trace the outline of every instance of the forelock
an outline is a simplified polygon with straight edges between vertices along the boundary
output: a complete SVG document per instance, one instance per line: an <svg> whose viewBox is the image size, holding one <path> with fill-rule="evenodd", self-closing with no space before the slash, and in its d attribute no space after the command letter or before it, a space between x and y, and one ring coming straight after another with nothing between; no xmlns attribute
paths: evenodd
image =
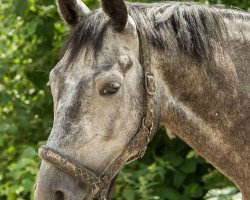
<svg viewBox="0 0 250 200"><path fill-rule="evenodd" d="M86 48L86 52L90 52L90 51L94 53L98 52L101 48L103 43L104 33L109 23L109 20L105 13L103 13L101 9L97 9L97 10L92 11L88 16L80 21L77 25L71 32L70 36L67 41L64 47L62 52L64 53L65 51L69 50L70 54L68 60L69 62L75 59L79 54L82 48L84 47Z"/></svg>

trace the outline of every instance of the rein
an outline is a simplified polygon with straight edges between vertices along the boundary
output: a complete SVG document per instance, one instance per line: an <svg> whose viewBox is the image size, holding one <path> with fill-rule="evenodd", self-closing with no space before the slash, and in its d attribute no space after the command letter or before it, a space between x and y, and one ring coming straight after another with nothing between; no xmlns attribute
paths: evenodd
<svg viewBox="0 0 250 200"><path fill-rule="evenodd" d="M125 164L143 156L146 150L148 144L151 140L153 136L152 130L154 125L153 121L154 117L153 108L154 102L153 98L156 90L155 79L148 64L151 62L145 60L146 56L149 60L149 55L144 55L143 50L142 40L138 30L139 40L140 64L142 65L144 72L145 85L146 97L146 103L145 116L143 117L139 131L131 138L126 147L120 155L99 175L94 172L70 159L66 156L46 146L45 145L39 148L38 153L39 157L49 162L58 168L82 182L86 184L92 188L92 198L98 195L98 198L102 200L107 200L108 190L111 182ZM133 155L128 161L125 158ZM134 152L139 152L134 155Z"/></svg>

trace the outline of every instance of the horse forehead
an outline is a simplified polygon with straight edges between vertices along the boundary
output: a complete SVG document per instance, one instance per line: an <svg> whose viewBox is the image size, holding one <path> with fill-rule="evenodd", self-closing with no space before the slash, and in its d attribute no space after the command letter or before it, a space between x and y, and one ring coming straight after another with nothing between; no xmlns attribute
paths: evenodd
<svg viewBox="0 0 250 200"><path fill-rule="evenodd" d="M107 52L120 53L128 53L128 52L136 55L138 53L139 47L139 40L135 23L131 17L129 17L129 22L126 28L121 32L113 31L115 30L111 27L107 28L103 37L103 41L101 50L104 54Z"/></svg>

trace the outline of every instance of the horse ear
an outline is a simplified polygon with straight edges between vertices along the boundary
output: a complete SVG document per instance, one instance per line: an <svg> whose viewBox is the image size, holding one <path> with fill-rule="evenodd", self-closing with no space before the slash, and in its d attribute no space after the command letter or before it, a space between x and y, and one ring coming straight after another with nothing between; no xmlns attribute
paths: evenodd
<svg viewBox="0 0 250 200"><path fill-rule="evenodd" d="M109 17L111 21L111 23L114 29L118 31L122 31L125 27L127 23L128 19L128 14L126 6L123 0L101 0L102 4L102 7L104 11Z"/></svg>
<svg viewBox="0 0 250 200"><path fill-rule="evenodd" d="M72 27L76 25L81 19L85 17L91 12L85 4L80 0L57 0L58 10L61 16L64 20L66 23Z"/></svg>

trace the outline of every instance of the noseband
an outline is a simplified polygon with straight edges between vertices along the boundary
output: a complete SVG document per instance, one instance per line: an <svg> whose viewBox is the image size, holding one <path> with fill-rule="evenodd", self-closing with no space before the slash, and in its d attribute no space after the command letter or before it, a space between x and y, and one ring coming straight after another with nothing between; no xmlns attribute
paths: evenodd
<svg viewBox="0 0 250 200"><path fill-rule="evenodd" d="M102 200L106 200L107 198L109 186L110 183L118 173L125 164L143 156L146 150L148 144L151 140L153 136L153 131L152 131L154 124L153 122L154 118L153 106L154 102L153 98L156 90L155 80L150 68L149 63L149 55L144 54L140 34L138 33L139 37L140 57L140 64L142 65L144 72L146 96L146 103L145 116L143 117L139 131L131 138L126 147L120 155L99 175L83 166L70 159L66 156L48 147L44 146L40 147L38 151L39 157L49 162L58 168L82 182L91 187L92 191L91 198L98 196L98 198ZM129 160L123 159L132 155L132 156ZM147 55L147 62L145 60ZM137 152L134 156L133 154L136 152Z"/></svg>

